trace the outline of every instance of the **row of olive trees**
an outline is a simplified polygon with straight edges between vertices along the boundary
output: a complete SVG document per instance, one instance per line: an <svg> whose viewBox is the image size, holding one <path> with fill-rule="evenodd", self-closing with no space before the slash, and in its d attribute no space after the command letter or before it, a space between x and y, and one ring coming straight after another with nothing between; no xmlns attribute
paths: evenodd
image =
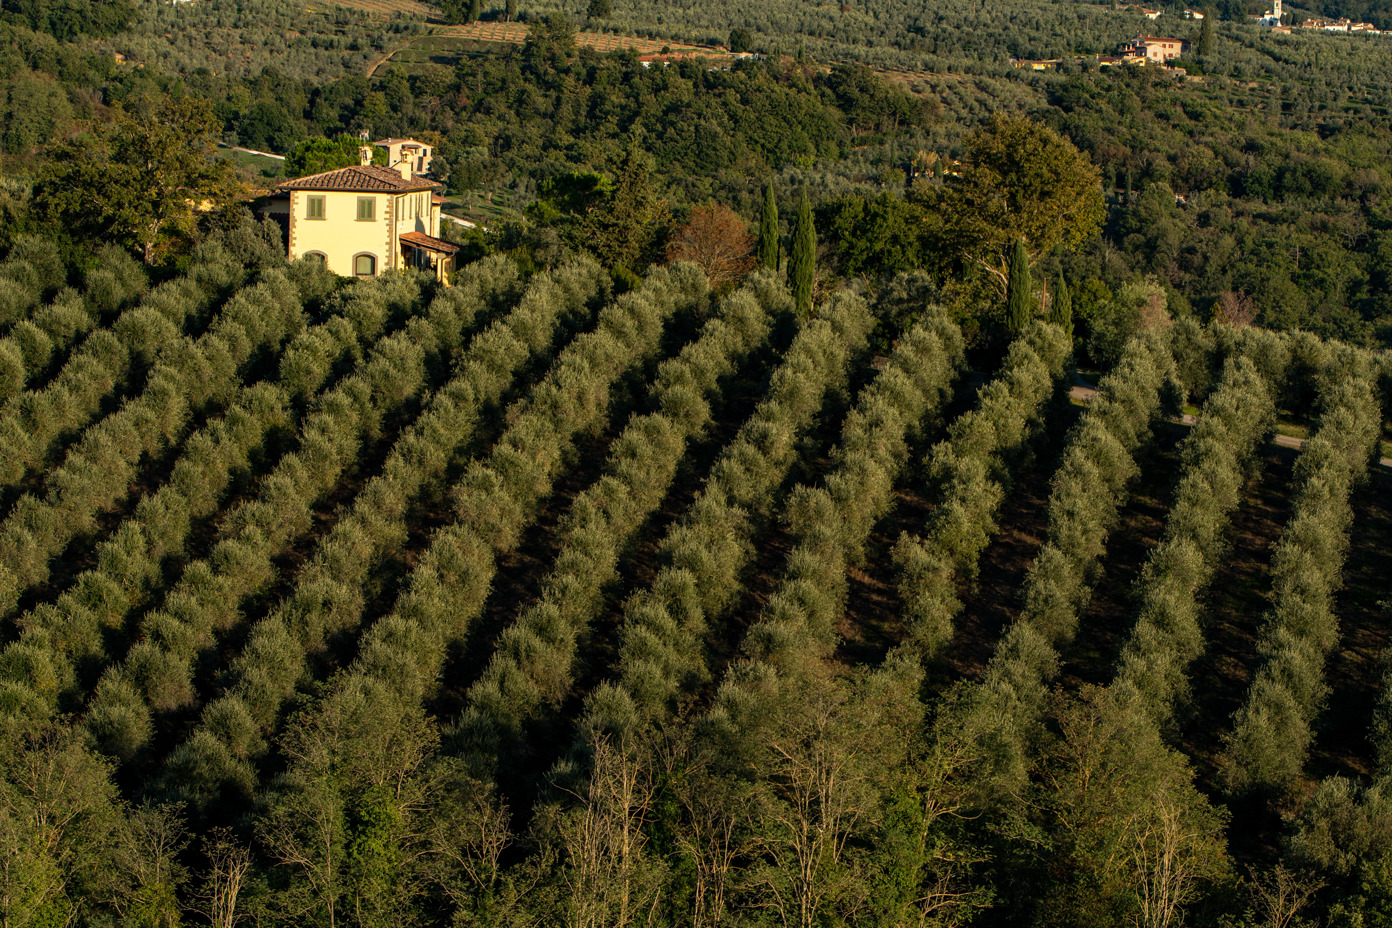
<svg viewBox="0 0 1392 928"><path fill-rule="evenodd" d="M1012 466L1041 424L1045 403L1053 394L1069 354L1069 339L1059 327L1036 321L1012 344L1000 371L979 393L976 407L950 423L947 438L933 447L927 459L929 484L938 493L938 502L921 535L902 535L893 553L899 571L898 586L903 602L911 647L929 657L949 642L955 618L962 606L956 595L957 581L975 577L978 560L998 528L994 518L1006 494Z"/></svg>
<svg viewBox="0 0 1392 928"><path fill-rule="evenodd" d="M246 280L247 268L222 246L212 242L198 249L187 273L152 290L137 307L122 313L110 327L98 329L86 338L46 387L12 397L0 410L0 483L9 493L32 470L46 466L67 437L85 428L119 392L136 387L143 373L169 351L179 350L181 332L197 330L223 297Z"/></svg>
<svg viewBox="0 0 1392 928"><path fill-rule="evenodd" d="M164 347L142 390L116 412L85 430L60 466L49 472L40 493L23 495L0 527L0 616L12 616L23 594L48 580L51 561L63 553L73 539L96 530L100 516L122 505L141 472L141 462L156 459L185 438L195 420L210 409L223 407L237 396L250 365L262 354L278 355L283 345L303 328L306 321L298 291L282 274L269 273L257 285L242 290L228 300L206 332L195 340L177 336Z"/></svg>
<svg viewBox="0 0 1392 928"><path fill-rule="evenodd" d="M26 320L37 323L44 332L53 335L50 326L53 320L44 320L47 304L66 304L74 294L69 285L74 273L55 238L36 234L18 234L10 244L8 253L0 265L0 336L14 334L20 323ZM106 321L135 301L148 290L149 282L144 267L124 250L112 245L98 247L81 272L83 296L86 309Z"/></svg>
<svg viewBox="0 0 1392 928"><path fill-rule="evenodd" d="M452 878L448 895L464 917L522 903L513 887L539 877L546 887L539 900L552 918L576 925L625 924L638 908L660 897L661 866L644 853L643 821L654 797L652 752L643 718L663 720L670 701L684 689L707 679L703 640L707 622L724 615L741 593L758 531L773 514L779 490L800 455L799 446L831 392L844 389L853 363L863 353L874 321L864 300L848 292L835 294L799 332L772 373L766 396L714 463L702 489L679 521L670 526L660 546L666 564L650 586L627 599L619 625L619 664L587 700L574 743L575 754L556 765L550 777L577 800L561 807L546 801L536 811L542 830L543 853L514 873L501 874L494 854L491 867L470 862L491 845L467 834L435 846L450 851L439 872ZM468 797L472 823L492 823L493 842L508 840L507 812L490 783L465 774L451 779L451 788ZM734 796L714 788L706 798L715 806ZM479 746L456 742L479 757ZM450 772L450 756L436 769ZM710 784L702 777L693 787Z"/></svg>
<svg viewBox="0 0 1392 928"><path fill-rule="evenodd" d="M1227 530L1247 483L1255 477L1261 466L1260 450L1275 429L1275 395L1281 383L1267 380L1241 349L1226 361L1220 380L1204 404L1194 429L1181 445L1182 471L1160 544L1151 552L1137 585L1138 617L1123 650L1113 688L1132 690L1156 725L1167 724L1177 700L1184 698L1187 667L1203 651L1202 597L1228 550ZM1248 340L1281 341L1275 334L1253 330Z"/></svg>
<svg viewBox="0 0 1392 928"><path fill-rule="evenodd" d="M372 924L396 923L418 890L411 863L429 829L415 773L428 755L432 736L422 711L425 698L435 689L450 645L462 639L480 614L495 572L497 555L516 546L521 533L535 520L578 437L605 429L611 416L611 393L627 375L644 367L661 349L665 324L674 314L695 309L708 300L707 280L693 265L678 264L652 272L638 290L623 295L601 312L598 327L567 345L544 380L506 416L511 424L488 456L471 465L454 490L456 521L435 534L391 612L362 637L355 663L328 683L322 696L292 720L279 743L287 768L256 820L257 833L291 898L303 899L306 911L332 924L341 910L369 911ZM339 839L366 807L379 824L366 847ZM386 790L373 790L383 777L357 761L375 752L383 756L380 767L399 770ZM373 864L367 871L354 870L354 853Z"/></svg>
<svg viewBox="0 0 1392 928"><path fill-rule="evenodd" d="M682 691L710 679L703 647L708 624L727 614L744 588L744 572L755 558L754 541L761 526L772 517L780 489L799 456L799 444L832 391L843 389L853 363L864 351L874 320L863 298L845 291L836 294L798 334L771 378L768 394L721 454L702 489L680 521L670 528L660 546L665 565L650 585L627 599L620 622L618 666L587 702L582 732L635 713L662 714Z"/></svg>
<svg viewBox="0 0 1392 928"><path fill-rule="evenodd" d="M376 340L366 360L322 397L300 427L299 448L281 459L271 473L260 481L256 494L226 514L220 534L208 555L185 566L177 582L167 589L162 607L146 614L123 662L109 666L97 684L84 724L105 752L126 759L148 744L154 713L186 708L197 701L193 667L199 655L218 643L220 635L243 620L242 601L267 590L279 577L276 558L313 527L315 505L352 469L366 445L395 427L395 418L430 388L430 357L449 351L467 329L450 306L436 318L426 314L413 318L406 328ZM427 283L423 275L386 277L380 287L401 289L411 299L420 301Z"/></svg>
<svg viewBox="0 0 1392 928"><path fill-rule="evenodd" d="M791 492L783 514L794 543L781 581L742 645L746 664L731 668L721 692L742 690L741 680L765 677L770 668L779 674L800 677L828 656L836 641L836 623L844 611L849 587L847 571L864 563L866 543L875 524L891 507L895 482L907 461L910 441L929 415L939 411L964 363L961 332L943 313L930 310L923 320L902 337L883 369L858 397L856 405L843 424L840 443L831 454L832 468L820 487L802 485Z"/></svg>
<svg viewBox="0 0 1392 928"><path fill-rule="evenodd" d="M1234 715L1234 729L1227 735L1224 762L1229 788L1238 793L1257 788L1288 789L1299 776L1312 739L1311 725L1325 698L1324 667L1327 655L1338 642L1338 623L1332 600L1339 589L1352 518L1350 494L1365 479L1381 435L1382 417L1372 359L1362 353L1348 351L1341 365L1331 366L1331 382L1322 398L1318 429L1305 445L1296 464L1296 490L1291 515L1275 551L1272 567L1273 606L1266 618L1258 646L1264 660L1249 689L1246 701Z"/></svg>
<svg viewBox="0 0 1392 928"><path fill-rule="evenodd" d="M971 688L946 721L948 735L974 747L985 775L1011 789L1019 785L1026 774L1026 751L1044 715L1048 680L1058 671L1057 647L1071 639L1091 591L1093 567L1106 550L1106 541L1117 520L1128 482L1139 472L1134 455L1152 439L1151 422L1161 411L1162 397L1175 369L1166 336L1153 330L1131 340L1117 366L1099 383L1099 391L1069 437L1048 503L1049 533L1026 578L1023 610L997 647L980 684Z"/></svg>
<svg viewBox="0 0 1392 928"><path fill-rule="evenodd" d="M700 337L660 366L647 400L652 411L633 417L612 447L602 476L575 499L557 531L560 542L551 572L542 580L539 601L524 609L500 637L488 666L468 692L466 707L448 741L480 777L494 778L527 742L538 719L556 710L571 691L579 642L604 605L606 586L616 578L621 555L660 505L675 478L689 446L710 427L723 382L767 339L774 317L791 311L787 291L763 272L725 300L701 330Z"/></svg>
<svg viewBox="0 0 1392 928"><path fill-rule="evenodd" d="M354 634L364 620L374 569L402 544L409 531L408 519L423 500L444 497L448 476L472 448L485 420L538 360L548 356L572 317L578 319L607 287L603 272L591 262L576 262L531 279L515 307L474 338L459 360L454 378L434 396L417 421L399 437L381 469L322 540L283 601L253 627L228 671L224 692L205 706L199 720L171 755L163 771L164 791L200 806L223 793L250 797L258 786L255 765L268 749L263 736L276 730L287 705L306 678L308 655L321 650L330 635ZM503 258L478 263L456 276L455 287L441 298L464 303L470 286L482 290L515 279L515 265Z"/></svg>
<svg viewBox="0 0 1392 928"><path fill-rule="evenodd" d="M113 249L102 253L102 264L86 273L83 293L64 288L48 304L34 307L25 317L14 321L0 341L0 403L6 402L26 389L38 386L42 376L81 339L114 313L126 308L146 291L148 283L142 268L123 251ZM7 284L12 280L7 275L0 277ZM6 264L12 264L13 254Z"/></svg>
<svg viewBox="0 0 1392 928"><path fill-rule="evenodd" d="M1201 333L1192 328L1178 340L1179 365L1191 374L1208 365L1204 355L1223 353L1228 357L1215 388L1209 393L1194 429L1182 445L1183 468L1163 536L1137 584L1140 614L1112 685L1063 700L1055 713L1060 737L1036 756L1044 838L1051 857L1068 862L1056 870L1054 894L1066 901L1079 884L1127 914L1132 924L1155 926L1175 924L1196 900L1226 878L1229 866L1222 843L1227 817L1197 790L1186 757L1166 744L1162 730L1188 663L1201 649L1198 600L1223 555L1227 523L1258 463L1258 450L1275 425L1274 388L1258 371L1253 356L1278 375L1289 352L1282 337L1260 331ZM1105 804L1106 815L1098 819L1099 804ZM1199 352L1186 353L1185 341Z"/></svg>
<svg viewBox="0 0 1392 928"><path fill-rule="evenodd" d="M330 373L351 364L368 341L377 338L387 324L386 315L405 316L421 293L418 280L403 286L399 279L383 278L352 287L321 322L299 333L282 354L279 381L249 386L231 408L188 439L165 484L139 500L132 515L95 549L96 566L82 573L53 603L41 603L18 620L25 633L0 657L0 679L28 687L29 692L14 700L32 714L42 715L30 701L38 697L52 704L62 702L64 692L76 686L75 665L102 666L112 660L100 629L121 626L163 589L166 561L188 555L187 544L196 523L217 513L239 473L248 470L253 454L265 454L267 442L274 442L270 454L299 424L290 397L312 398L332 383ZM458 322L467 328L476 308L467 305ZM436 299L456 299L457 290Z"/></svg>

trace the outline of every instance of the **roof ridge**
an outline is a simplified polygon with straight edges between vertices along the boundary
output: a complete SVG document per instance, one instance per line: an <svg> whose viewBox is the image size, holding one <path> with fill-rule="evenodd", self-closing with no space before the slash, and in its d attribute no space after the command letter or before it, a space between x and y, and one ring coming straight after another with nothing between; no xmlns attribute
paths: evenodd
<svg viewBox="0 0 1392 928"><path fill-rule="evenodd" d="M404 178L397 170L377 165L350 165L286 181L278 186L277 190L317 189L330 190L359 190L375 192L406 192L430 189L442 186L439 182L420 177Z"/></svg>

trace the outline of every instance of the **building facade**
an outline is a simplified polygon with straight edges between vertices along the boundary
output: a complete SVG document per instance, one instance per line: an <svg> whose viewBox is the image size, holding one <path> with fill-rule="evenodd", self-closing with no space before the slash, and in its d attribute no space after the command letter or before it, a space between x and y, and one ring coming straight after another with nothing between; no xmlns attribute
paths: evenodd
<svg viewBox="0 0 1392 928"><path fill-rule="evenodd" d="M372 277L393 269L418 268L432 271L437 278L447 283L458 247L439 238L440 184L416 173L417 159L402 158L394 169L371 164L371 147L365 147L361 164L299 178L279 185L272 212L283 213L289 259L309 258L323 261L332 272L345 276Z"/></svg>
<svg viewBox="0 0 1392 928"><path fill-rule="evenodd" d="M1150 62L1164 64L1188 52L1191 44L1186 40L1169 37L1140 36L1125 47L1122 53L1123 57L1143 58Z"/></svg>

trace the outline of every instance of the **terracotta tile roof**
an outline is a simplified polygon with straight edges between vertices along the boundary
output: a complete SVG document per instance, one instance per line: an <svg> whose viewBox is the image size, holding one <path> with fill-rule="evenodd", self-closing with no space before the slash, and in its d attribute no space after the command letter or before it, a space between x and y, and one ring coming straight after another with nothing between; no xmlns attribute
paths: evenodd
<svg viewBox="0 0 1392 928"><path fill-rule="evenodd" d="M373 143L375 145L408 144L425 147L425 143L420 142L414 139L391 137L379 140Z"/></svg>
<svg viewBox="0 0 1392 928"><path fill-rule="evenodd" d="M460 246L419 232L409 232L399 235L400 241L411 245L429 250L446 254L453 254L457 252Z"/></svg>
<svg viewBox="0 0 1392 928"><path fill-rule="evenodd" d="M406 181L397 171L376 165L360 166L356 165L292 180L280 185L278 190L314 190L380 192L406 192L433 189L443 185L419 176Z"/></svg>

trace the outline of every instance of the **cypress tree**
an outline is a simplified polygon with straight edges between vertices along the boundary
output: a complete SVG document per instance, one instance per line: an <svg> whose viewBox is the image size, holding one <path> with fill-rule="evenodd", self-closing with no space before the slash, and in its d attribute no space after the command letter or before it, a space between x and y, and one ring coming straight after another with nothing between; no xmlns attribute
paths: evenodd
<svg viewBox="0 0 1392 928"><path fill-rule="evenodd" d="M1202 22L1199 47L1199 54L1203 59L1211 58L1214 53L1214 27L1213 22L1216 16L1216 11L1211 5L1204 9L1204 18Z"/></svg>
<svg viewBox="0 0 1392 928"><path fill-rule="evenodd" d="M812 306L812 296L815 272L816 237L807 190L804 186L799 204L793 235L789 265L789 280L798 313L805 317L810 314Z"/></svg>
<svg viewBox="0 0 1392 928"><path fill-rule="evenodd" d="M481 0L469 0L467 7L466 18L466 23L472 23L478 21L482 12L482 4Z"/></svg>
<svg viewBox="0 0 1392 928"><path fill-rule="evenodd" d="M1060 271L1056 277L1054 296L1050 310L1049 321L1063 329L1071 340L1073 334L1073 323L1071 307L1071 296L1064 278Z"/></svg>
<svg viewBox="0 0 1392 928"><path fill-rule="evenodd" d="M1028 325L1033 315L1030 274L1028 264L1028 257L1023 240L1017 239L1009 264L1009 271L1007 295L1007 325L1012 335L1019 335Z"/></svg>
<svg viewBox="0 0 1392 928"><path fill-rule="evenodd" d="M760 222L756 251L759 262L762 266L771 270L777 270L779 255L778 210L772 186L770 183L766 188Z"/></svg>

